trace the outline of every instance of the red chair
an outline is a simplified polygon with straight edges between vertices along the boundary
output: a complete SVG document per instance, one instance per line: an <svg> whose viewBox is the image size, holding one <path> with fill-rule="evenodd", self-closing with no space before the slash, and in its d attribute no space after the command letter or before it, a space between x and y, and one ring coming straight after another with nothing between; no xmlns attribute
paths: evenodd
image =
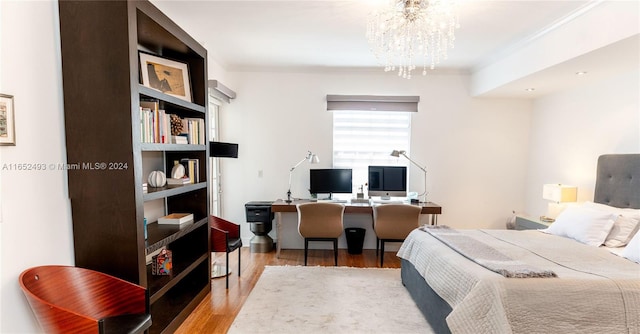
<svg viewBox="0 0 640 334"><path fill-rule="evenodd" d="M240 276L241 260L241 250L238 248L242 247L242 243L240 231L240 225L231 222L215 216L210 216L209 223L210 221L211 235L211 252L226 252L226 288L229 289L229 253L237 249L238 249L238 276Z"/></svg>
<svg viewBox="0 0 640 334"><path fill-rule="evenodd" d="M151 316L149 312L149 296L147 290L143 287L97 271L71 266L41 266L28 269L21 274L19 279L21 287L42 329L47 333L142 333L151 326Z"/></svg>

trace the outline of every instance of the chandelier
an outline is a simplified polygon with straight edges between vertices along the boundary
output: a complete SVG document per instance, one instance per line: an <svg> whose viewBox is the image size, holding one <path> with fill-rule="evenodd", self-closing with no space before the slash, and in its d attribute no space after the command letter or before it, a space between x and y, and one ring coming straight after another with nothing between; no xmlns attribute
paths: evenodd
<svg viewBox="0 0 640 334"><path fill-rule="evenodd" d="M432 71L441 59L447 59L447 49L453 48L455 37L454 32L459 26L453 0L392 0L388 6L382 9L371 13L367 25L367 38L371 48L376 57L385 67L385 72L397 70L399 76L410 79L412 71L416 68L416 62L420 62L423 69L422 74L426 75L428 63Z"/></svg>

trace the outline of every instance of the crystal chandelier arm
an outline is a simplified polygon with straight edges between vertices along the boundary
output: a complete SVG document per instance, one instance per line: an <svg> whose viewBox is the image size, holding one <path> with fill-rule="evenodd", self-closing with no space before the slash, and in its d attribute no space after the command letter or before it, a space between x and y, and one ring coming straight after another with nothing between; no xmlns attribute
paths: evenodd
<svg viewBox="0 0 640 334"><path fill-rule="evenodd" d="M388 6L372 11L369 16L366 31L367 39L376 57L384 66L385 72L398 70L398 75L404 78L410 79L413 72L422 59L422 75L426 75L427 68L434 69L436 64L447 58L447 50L454 47L455 31L459 26L455 0L395 0L390 2Z"/></svg>

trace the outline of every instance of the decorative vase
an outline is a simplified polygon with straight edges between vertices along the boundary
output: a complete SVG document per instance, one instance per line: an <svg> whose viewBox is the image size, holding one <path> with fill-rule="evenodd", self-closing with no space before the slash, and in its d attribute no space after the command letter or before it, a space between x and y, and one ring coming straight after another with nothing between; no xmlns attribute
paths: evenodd
<svg viewBox="0 0 640 334"><path fill-rule="evenodd" d="M183 165L179 163L176 163L173 167L171 173L171 177L175 179L180 179L184 177L185 175L185 169Z"/></svg>
<svg viewBox="0 0 640 334"><path fill-rule="evenodd" d="M163 171L154 171L149 174L148 179L148 185L155 188L161 187L165 186L166 182L166 177Z"/></svg>

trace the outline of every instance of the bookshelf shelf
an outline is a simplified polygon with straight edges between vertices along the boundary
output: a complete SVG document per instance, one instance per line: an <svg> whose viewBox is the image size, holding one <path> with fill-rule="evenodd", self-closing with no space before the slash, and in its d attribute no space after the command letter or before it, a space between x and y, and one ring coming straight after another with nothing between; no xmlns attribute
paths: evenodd
<svg viewBox="0 0 640 334"><path fill-rule="evenodd" d="M161 92L145 86L139 84L138 88L141 96L148 98L160 100L178 107L184 108L184 109L202 113L205 113L206 107L193 103L165 94Z"/></svg>
<svg viewBox="0 0 640 334"><path fill-rule="evenodd" d="M196 184L189 184L181 186L174 186L158 188L149 188L148 192L143 195L144 201L148 201L168 197L173 196L190 192L195 190L207 188L207 182L201 182Z"/></svg>
<svg viewBox="0 0 640 334"><path fill-rule="evenodd" d="M149 254L160 248L165 246L200 227L207 224L208 219L199 219L201 220L186 223L179 225L162 225L155 222L148 225L148 237L145 243L146 247L145 248L146 253Z"/></svg>
<svg viewBox="0 0 640 334"><path fill-rule="evenodd" d="M173 333L210 290L210 274L211 270L208 215L208 145L145 143L148 126L142 117L141 107L150 103L166 114L174 114L197 125L196 143L208 143L205 132L208 120L207 67L207 51L196 41L148 1L117 1L100 0L96 1L58 1L62 59L67 161L76 163L98 161L126 164L129 169L117 171L68 170L68 179L72 210L75 257L75 265L106 273L146 287L150 293L150 306L153 323L148 333ZM139 51L187 64L192 103L140 84ZM159 170L170 176L174 161L190 160L193 176L198 183L142 190L150 172ZM172 274L165 276L154 276L146 257L163 246L172 251ZM175 212L192 213L195 221L177 226L156 224L158 217ZM149 222L145 239L145 216Z"/></svg>
<svg viewBox="0 0 640 334"><path fill-rule="evenodd" d="M141 143L141 151L206 151L206 145L200 145L178 144L168 144L146 143Z"/></svg>

